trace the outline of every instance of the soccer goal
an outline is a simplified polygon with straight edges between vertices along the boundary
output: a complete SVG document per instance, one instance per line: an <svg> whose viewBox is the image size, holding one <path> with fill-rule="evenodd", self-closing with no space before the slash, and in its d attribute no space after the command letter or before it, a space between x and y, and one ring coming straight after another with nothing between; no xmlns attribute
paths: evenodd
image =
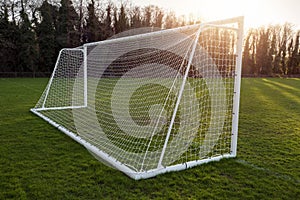
<svg viewBox="0 0 300 200"><path fill-rule="evenodd" d="M134 179L142 179L152 177L166 172L183 170L200 164L236 156L237 146L239 104L241 73L243 22L243 17L199 24L131 36L120 37L98 42L85 44L81 47L61 50L52 75L47 86L35 107L31 111L51 124L85 147L100 161L123 172Z"/></svg>

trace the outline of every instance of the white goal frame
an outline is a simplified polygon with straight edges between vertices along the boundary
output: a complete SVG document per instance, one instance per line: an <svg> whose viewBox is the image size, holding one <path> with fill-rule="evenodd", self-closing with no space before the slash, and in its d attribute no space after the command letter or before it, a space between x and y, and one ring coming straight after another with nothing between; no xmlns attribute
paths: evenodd
<svg viewBox="0 0 300 200"><path fill-rule="evenodd" d="M162 162L169 139L172 126L175 120L176 115L183 92L185 83L188 76L189 69L191 66L192 59L195 52L197 41L194 44L188 61L187 68L183 76L182 84L178 96L167 135L164 144L159 161L156 168L145 171L137 171L117 160L106 152L91 143L73 131L58 123L49 117L44 115L42 111L60 110L69 109L83 109L88 107L88 59L88 48L91 46L111 43L115 43L127 40L135 40L140 37L144 37L148 35L152 35L161 34L161 31L152 33L148 33L144 34L114 39L91 43L85 44L81 47L72 49L64 49L60 51L53 73L44 92L43 101L40 106L30 109L35 114L55 127L59 130L67 135L90 151L95 156L109 165L121 171L130 177L136 180L149 178L161 174L168 172L184 170L201 164L213 161L219 161L219 159L236 157L237 153L238 127L240 98L241 74L242 52L244 17L237 17L229 19L216 21L189 26L192 27L199 27L197 34L198 36L207 26L212 27L224 27L233 30L237 32L237 44L234 77L232 120L232 130L231 137L230 152L225 154L187 162L166 166L162 165ZM45 106L50 92L50 88L53 82L57 68L58 68L60 59L63 51L73 51L78 53L81 57L83 65L83 82L79 84L83 91L83 98L79 100L81 103L77 105L53 106ZM175 28L177 29L161 30L165 33L172 32L183 28ZM226 24L237 23L238 27L231 27Z"/></svg>

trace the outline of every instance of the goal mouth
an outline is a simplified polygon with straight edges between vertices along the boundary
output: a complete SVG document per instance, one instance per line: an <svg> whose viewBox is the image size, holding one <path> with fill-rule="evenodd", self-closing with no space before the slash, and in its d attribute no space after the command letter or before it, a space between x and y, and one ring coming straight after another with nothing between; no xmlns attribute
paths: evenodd
<svg viewBox="0 0 300 200"><path fill-rule="evenodd" d="M135 179L147 178L170 171L180 170L211 161L218 160L224 157L232 157L236 156L238 111L240 83L242 28L243 17L167 30L132 36L127 36L94 43L85 44L82 48L62 50L60 54L51 78L43 94L35 107L31 110L36 114L65 133L84 146L100 161L123 172Z"/></svg>

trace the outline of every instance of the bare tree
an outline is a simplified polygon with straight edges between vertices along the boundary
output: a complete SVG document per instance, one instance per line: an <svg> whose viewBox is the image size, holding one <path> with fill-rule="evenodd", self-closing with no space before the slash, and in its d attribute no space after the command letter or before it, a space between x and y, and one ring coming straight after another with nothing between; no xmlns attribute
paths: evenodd
<svg viewBox="0 0 300 200"><path fill-rule="evenodd" d="M178 26L177 19L175 12L171 11L172 12L168 12L165 16L164 21L164 28L168 29L173 28Z"/></svg>
<svg viewBox="0 0 300 200"><path fill-rule="evenodd" d="M252 30L249 30L245 39L244 45L243 58L243 62L242 73L243 75L247 75L251 74L251 68L253 65L251 58L251 51L250 53L251 47L251 42L252 34Z"/></svg>
<svg viewBox="0 0 300 200"><path fill-rule="evenodd" d="M270 34L270 28L262 27L261 26L258 30L258 37L256 55L256 63L258 68L258 72L265 75L270 75L272 72L272 58L270 54L271 53L270 50L271 39Z"/></svg>
<svg viewBox="0 0 300 200"><path fill-rule="evenodd" d="M152 13L152 7L150 4L148 7L147 5L144 9L144 13L143 26L148 27L152 26L151 25Z"/></svg>
<svg viewBox="0 0 300 200"><path fill-rule="evenodd" d="M287 53L287 49L288 41L292 38L293 34L293 28L292 24L288 23L285 23L282 28L280 34L281 36L279 40L279 53L278 51L280 58L281 70L283 74L287 74L288 69L286 63L287 58L286 57Z"/></svg>
<svg viewBox="0 0 300 200"><path fill-rule="evenodd" d="M163 19L164 15L164 11L160 8L158 6L154 6L153 9L153 24L152 24L153 26L158 28L162 28Z"/></svg>
<svg viewBox="0 0 300 200"><path fill-rule="evenodd" d="M130 13L130 24L131 28L138 28L142 26L142 14L140 9L141 8L136 6L134 7L133 7L129 13Z"/></svg>

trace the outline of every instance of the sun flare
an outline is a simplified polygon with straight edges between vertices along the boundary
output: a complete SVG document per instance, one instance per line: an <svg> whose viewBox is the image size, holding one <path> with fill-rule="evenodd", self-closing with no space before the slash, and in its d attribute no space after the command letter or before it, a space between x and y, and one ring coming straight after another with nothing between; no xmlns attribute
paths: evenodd
<svg viewBox="0 0 300 200"><path fill-rule="evenodd" d="M221 0L200 1L198 0L188 0L184 1L191 5L193 5L192 7L183 9L182 3L177 2L176 9L178 13L183 14L188 12L192 13L196 13L197 18L206 21L215 20L234 17L239 16L245 16L245 27L255 27L270 23L274 23L275 22L280 23L283 21L275 15L277 10L276 6L272 9L268 9L268 1L252 0L225 0L227 1Z"/></svg>
<svg viewBox="0 0 300 200"><path fill-rule="evenodd" d="M179 0L141 0L137 1L137 0L133 2L140 4L148 5L151 4L160 6L168 10L172 10L176 12L178 16L184 15L188 17L192 15L201 21L208 21L228 18L240 16L245 16L245 28L257 27L270 24L282 24L286 22L290 22L300 28L300 18L298 9L300 6L300 1L296 0L183 0L185 1Z"/></svg>

